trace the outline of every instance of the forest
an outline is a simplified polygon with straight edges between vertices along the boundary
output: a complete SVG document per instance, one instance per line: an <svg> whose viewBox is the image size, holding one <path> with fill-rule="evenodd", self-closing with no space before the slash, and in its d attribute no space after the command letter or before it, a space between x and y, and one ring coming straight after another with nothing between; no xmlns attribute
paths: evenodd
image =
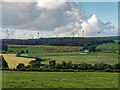
<svg viewBox="0 0 120 90"><path fill-rule="evenodd" d="M16 45L44 45L59 46L88 46L92 45L96 44L94 45L100 44L114 42L114 40L118 37L114 38L116 37L112 38L113 37L109 38L111 37L91 37L87 38L75 37L60 37L56 38L57 37L53 38L46 38L32 39L4 39L3 38L2 43Z"/></svg>

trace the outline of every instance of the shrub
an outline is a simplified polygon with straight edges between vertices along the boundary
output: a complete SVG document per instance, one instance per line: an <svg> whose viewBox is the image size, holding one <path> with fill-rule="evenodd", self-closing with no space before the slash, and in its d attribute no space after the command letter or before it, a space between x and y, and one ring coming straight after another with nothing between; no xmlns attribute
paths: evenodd
<svg viewBox="0 0 120 90"><path fill-rule="evenodd" d="M29 62L30 66L36 68L40 68L41 64L41 61L42 59L36 57L36 59L34 60Z"/></svg>
<svg viewBox="0 0 120 90"><path fill-rule="evenodd" d="M21 52L20 50L20 54L25 53L23 49Z"/></svg>
<svg viewBox="0 0 120 90"><path fill-rule="evenodd" d="M49 61L49 65L51 68L55 68L56 62L55 60L51 60Z"/></svg>
<svg viewBox="0 0 120 90"><path fill-rule="evenodd" d="M28 53L28 50L26 50L26 53Z"/></svg>
<svg viewBox="0 0 120 90"><path fill-rule="evenodd" d="M17 69L24 68L24 64L23 63L19 63L17 67L16 66Z"/></svg>
<svg viewBox="0 0 120 90"><path fill-rule="evenodd" d="M95 52L96 50L96 46L94 45L88 47L89 52Z"/></svg>
<svg viewBox="0 0 120 90"><path fill-rule="evenodd" d="M102 71L106 72L113 72L113 70L111 69L106 69Z"/></svg>
<svg viewBox="0 0 120 90"><path fill-rule="evenodd" d="M116 69L120 69L120 63L117 64L117 63L113 65L113 68Z"/></svg>
<svg viewBox="0 0 120 90"><path fill-rule="evenodd" d="M9 68L8 64L4 58L2 54L0 59L2 59L2 62L0 62L2 64L2 68Z"/></svg>
<svg viewBox="0 0 120 90"><path fill-rule="evenodd" d="M19 51L16 55L16 57L19 57L20 55Z"/></svg>

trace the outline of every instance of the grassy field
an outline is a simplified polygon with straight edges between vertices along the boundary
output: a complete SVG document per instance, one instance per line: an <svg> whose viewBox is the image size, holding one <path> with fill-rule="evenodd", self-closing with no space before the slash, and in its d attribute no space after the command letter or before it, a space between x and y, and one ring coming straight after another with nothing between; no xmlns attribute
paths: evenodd
<svg viewBox="0 0 120 90"><path fill-rule="evenodd" d="M2 84L3 88L117 88L118 86L118 73L97 72L32 72L14 71L2 71ZM92 64L101 62L111 64L117 63L118 61L118 53L104 53L107 52L112 52L117 50L118 48L117 43L109 43L107 44L98 45L97 48L97 49L102 50L94 53L85 53L79 50L83 47L73 46L55 46L35 45L8 45L8 50L12 53L10 54L3 54L4 57L6 61L7 61L10 68L14 68L16 67L18 63L24 63L26 66L31 60L35 60L32 58L28 58L18 57L17 58L15 53L18 51L25 50L23 51L27 50L30 52L27 54L22 54L23 56L34 57L44 58L49 59L56 60L58 64L59 63L62 63L60 62L65 61L67 62L72 61L72 63L74 63L78 64L82 62L90 63ZM41 63L48 64L49 61L47 60Z"/></svg>
<svg viewBox="0 0 120 90"><path fill-rule="evenodd" d="M118 88L118 73L112 73L96 72L29 72L7 71L3 71L2 74L3 75L2 86L4 88Z"/></svg>
<svg viewBox="0 0 120 90"><path fill-rule="evenodd" d="M118 50L118 46L119 46L117 42L115 43L108 43L100 45L98 45L97 49L98 49L104 52L114 52Z"/></svg>
<svg viewBox="0 0 120 90"><path fill-rule="evenodd" d="M117 63L118 61L118 54L116 53L106 53L102 52L90 53L84 53L80 51L77 51L82 47L68 46L52 46L36 45L31 46L33 45L9 45L9 51L14 52L16 52L22 50L28 50L29 52L28 56L30 57L34 57L45 58L55 60L58 62L56 63L61 63L63 61L67 61L65 62L73 61L71 62L77 64L83 62L90 63L92 64L101 62L111 64ZM115 48L114 52L117 48L117 43L108 43L110 44L100 45L98 47L99 49L103 48L107 49L112 50L110 47L110 46ZM49 64L48 63L49 61L48 60L44 62L41 63ZM23 54L23 56L25 55L27 54Z"/></svg>
<svg viewBox="0 0 120 90"><path fill-rule="evenodd" d="M15 67L19 64L17 63L24 63L24 65L28 65L28 64L31 60L35 60L34 59L28 58L16 57L16 54L3 54L4 57L8 64L9 68L17 68Z"/></svg>

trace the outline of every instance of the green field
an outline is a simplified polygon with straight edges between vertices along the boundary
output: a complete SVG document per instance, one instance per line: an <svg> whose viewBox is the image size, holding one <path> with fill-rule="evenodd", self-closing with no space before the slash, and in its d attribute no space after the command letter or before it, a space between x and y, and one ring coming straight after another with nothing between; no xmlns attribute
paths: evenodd
<svg viewBox="0 0 120 90"><path fill-rule="evenodd" d="M2 84L3 88L118 88L118 73L97 72L33 72L15 71L3 71L2 75ZM118 53L115 53L116 50L118 50L118 46L117 42L115 43L108 43L100 45L97 46L97 49L101 50L93 53L86 53L79 50L83 47L77 46L56 46L36 45L8 45L8 48L9 54L4 54L4 56L9 65L11 65L11 67L15 67L20 62L25 64L26 66L28 63L28 61L30 61L35 58L23 58L26 57L37 57L47 59L41 63L48 64L50 59L55 60L56 60L57 63L61 63L63 61L69 62L70 61L74 64L80 64L78 63L84 62L92 64L103 62L103 63L112 64L118 63ZM21 55L25 57L16 57L15 53L16 53L23 50L25 51L27 50L29 51L28 55L27 53ZM13 62L13 66L12 64Z"/></svg>
<svg viewBox="0 0 120 90"><path fill-rule="evenodd" d="M104 52L114 52L118 50L118 45L119 47L118 43L105 43L107 44L98 45L97 49L98 49Z"/></svg>
<svg viewBox="0 0 120 90"><path fill-rule="evenodd" d="M106 53L105 54L103 50L105 49L105 53L106 52L106 50L111 52L111 50L115 52L117 49L117 43L107 43L109 44L98 45L98 49L102 50L101 52L91 53L85 53L79 50L82 47L74 46L52 46L36 45L9 45L8 48L9 46L8 50L12 52L15 52L23 50L27 50L29 51L29 55L28 53L27 56L32 57L36 57L49 59L56 60L57 63L62 63L60 62L65 61L67 62L72 61L73 64L78 64L82 62L84 62L92 64L101 62L111 64L117 63L118 61L118 54L116 53ZM49 64L48 63L49 61L48 60L44 62L41 63ZM26 56L26 54L23 54L23 56Z"/></svg>
<svg viewBox="0 0 120 90"><path fill-rule="evenodd" d="M118 88L118 73L112 73L96 72L32 72L10 71L3 71L2 74L3 75L2 86L4 88Z"/></svg>

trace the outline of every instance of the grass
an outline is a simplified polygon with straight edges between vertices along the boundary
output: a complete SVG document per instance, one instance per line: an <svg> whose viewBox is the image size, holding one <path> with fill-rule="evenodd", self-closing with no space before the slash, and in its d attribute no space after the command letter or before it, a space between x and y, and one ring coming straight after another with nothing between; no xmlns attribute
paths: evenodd
<svg viewBox="0 0 120 90"><path fill-rule="evenodd" d="M3 75L2 86L4 88L118 88L118 73L113 73L97 72L66 72L27 72L11 71L3 71L2 74Z"/></svg>
<svg viewBox="0 0 120 90"><path fill-rule="evenodd" d="M46 52L41 44L41 46L39 45L8 45L8 50L11 52L15 52L16 53L18 51L25 50L29 50L29 53L47 53L47 50Z"/></svg>
<svg viewBox="0 0 120 90"><path fill-rule="evenodd" d="M9 68L17 68L15 67L19 64L17 63L24 63L24 65L28 65L28 64L31 60L35 60L32 58L28 58L16 57L16 54L3 54L4 57L8 64Z"/></svg>
<svg viewBox="0 0 120 90"><path fill-rule="evenodd" d="M108 43L100 45L97 46L97 50L98 49L105 52L107 51L108 52L114 52L118 50L118 43L117 42L115 43Z"/></svg>
<svg viewBox="0 0 120 90"><path fill-rule="evenodd" d="M29 56L35 56L33 57L37 56L41 58L52 58L50 59L55 60L58 62L56 63L61 63L62 61L66 61L67 62L72 61L72 63L78 64L82 62L91 63L92 64L101 62L106 63L113 64L118 62L118 54L116 53L87 53L89 54L86 53L82 54L84 53L74 52L72 53L48 53L44 54L46 53L42 54L39 53L35 54L29 54ZM46 61L42 63L48 64L49 61Z"/></svg>
<svg viewBox="0 0 120 90"><path fill-rule="evenodd" d="M57 63L62 63L60 62L65 61L67 62L72 61L73 64L78 64L82 62L90 63L91 64L103 62L104 63L113 64L118 62L118 54L116 53L105 53L101 52L91 53L84 53L79 51L79 52L75 50L79 50L80 48L81 47L69 46L64 46L66 47L60 46L52 46L36 45L9 45L8 48L9 46L9 51L16 52L22 50L28 50L29 52L28 56L31 57L36 57L48 59L52 59L57 61ZM115 48L116 50L117 48L117 43L109 43L107 44L99 45L98 47L100 50L100 48L104 49L104 48L109 50L113 50L110 47L110 46ZM41 63L47 64L50 62L47 60L44 62ZM58 50L64 51L66 52L57 52ZM71 49L67 52L66 51L67 49ZM73 50L73 52L68 52L72 50ZM27 54L22 54L25 55Z"/></svg>

